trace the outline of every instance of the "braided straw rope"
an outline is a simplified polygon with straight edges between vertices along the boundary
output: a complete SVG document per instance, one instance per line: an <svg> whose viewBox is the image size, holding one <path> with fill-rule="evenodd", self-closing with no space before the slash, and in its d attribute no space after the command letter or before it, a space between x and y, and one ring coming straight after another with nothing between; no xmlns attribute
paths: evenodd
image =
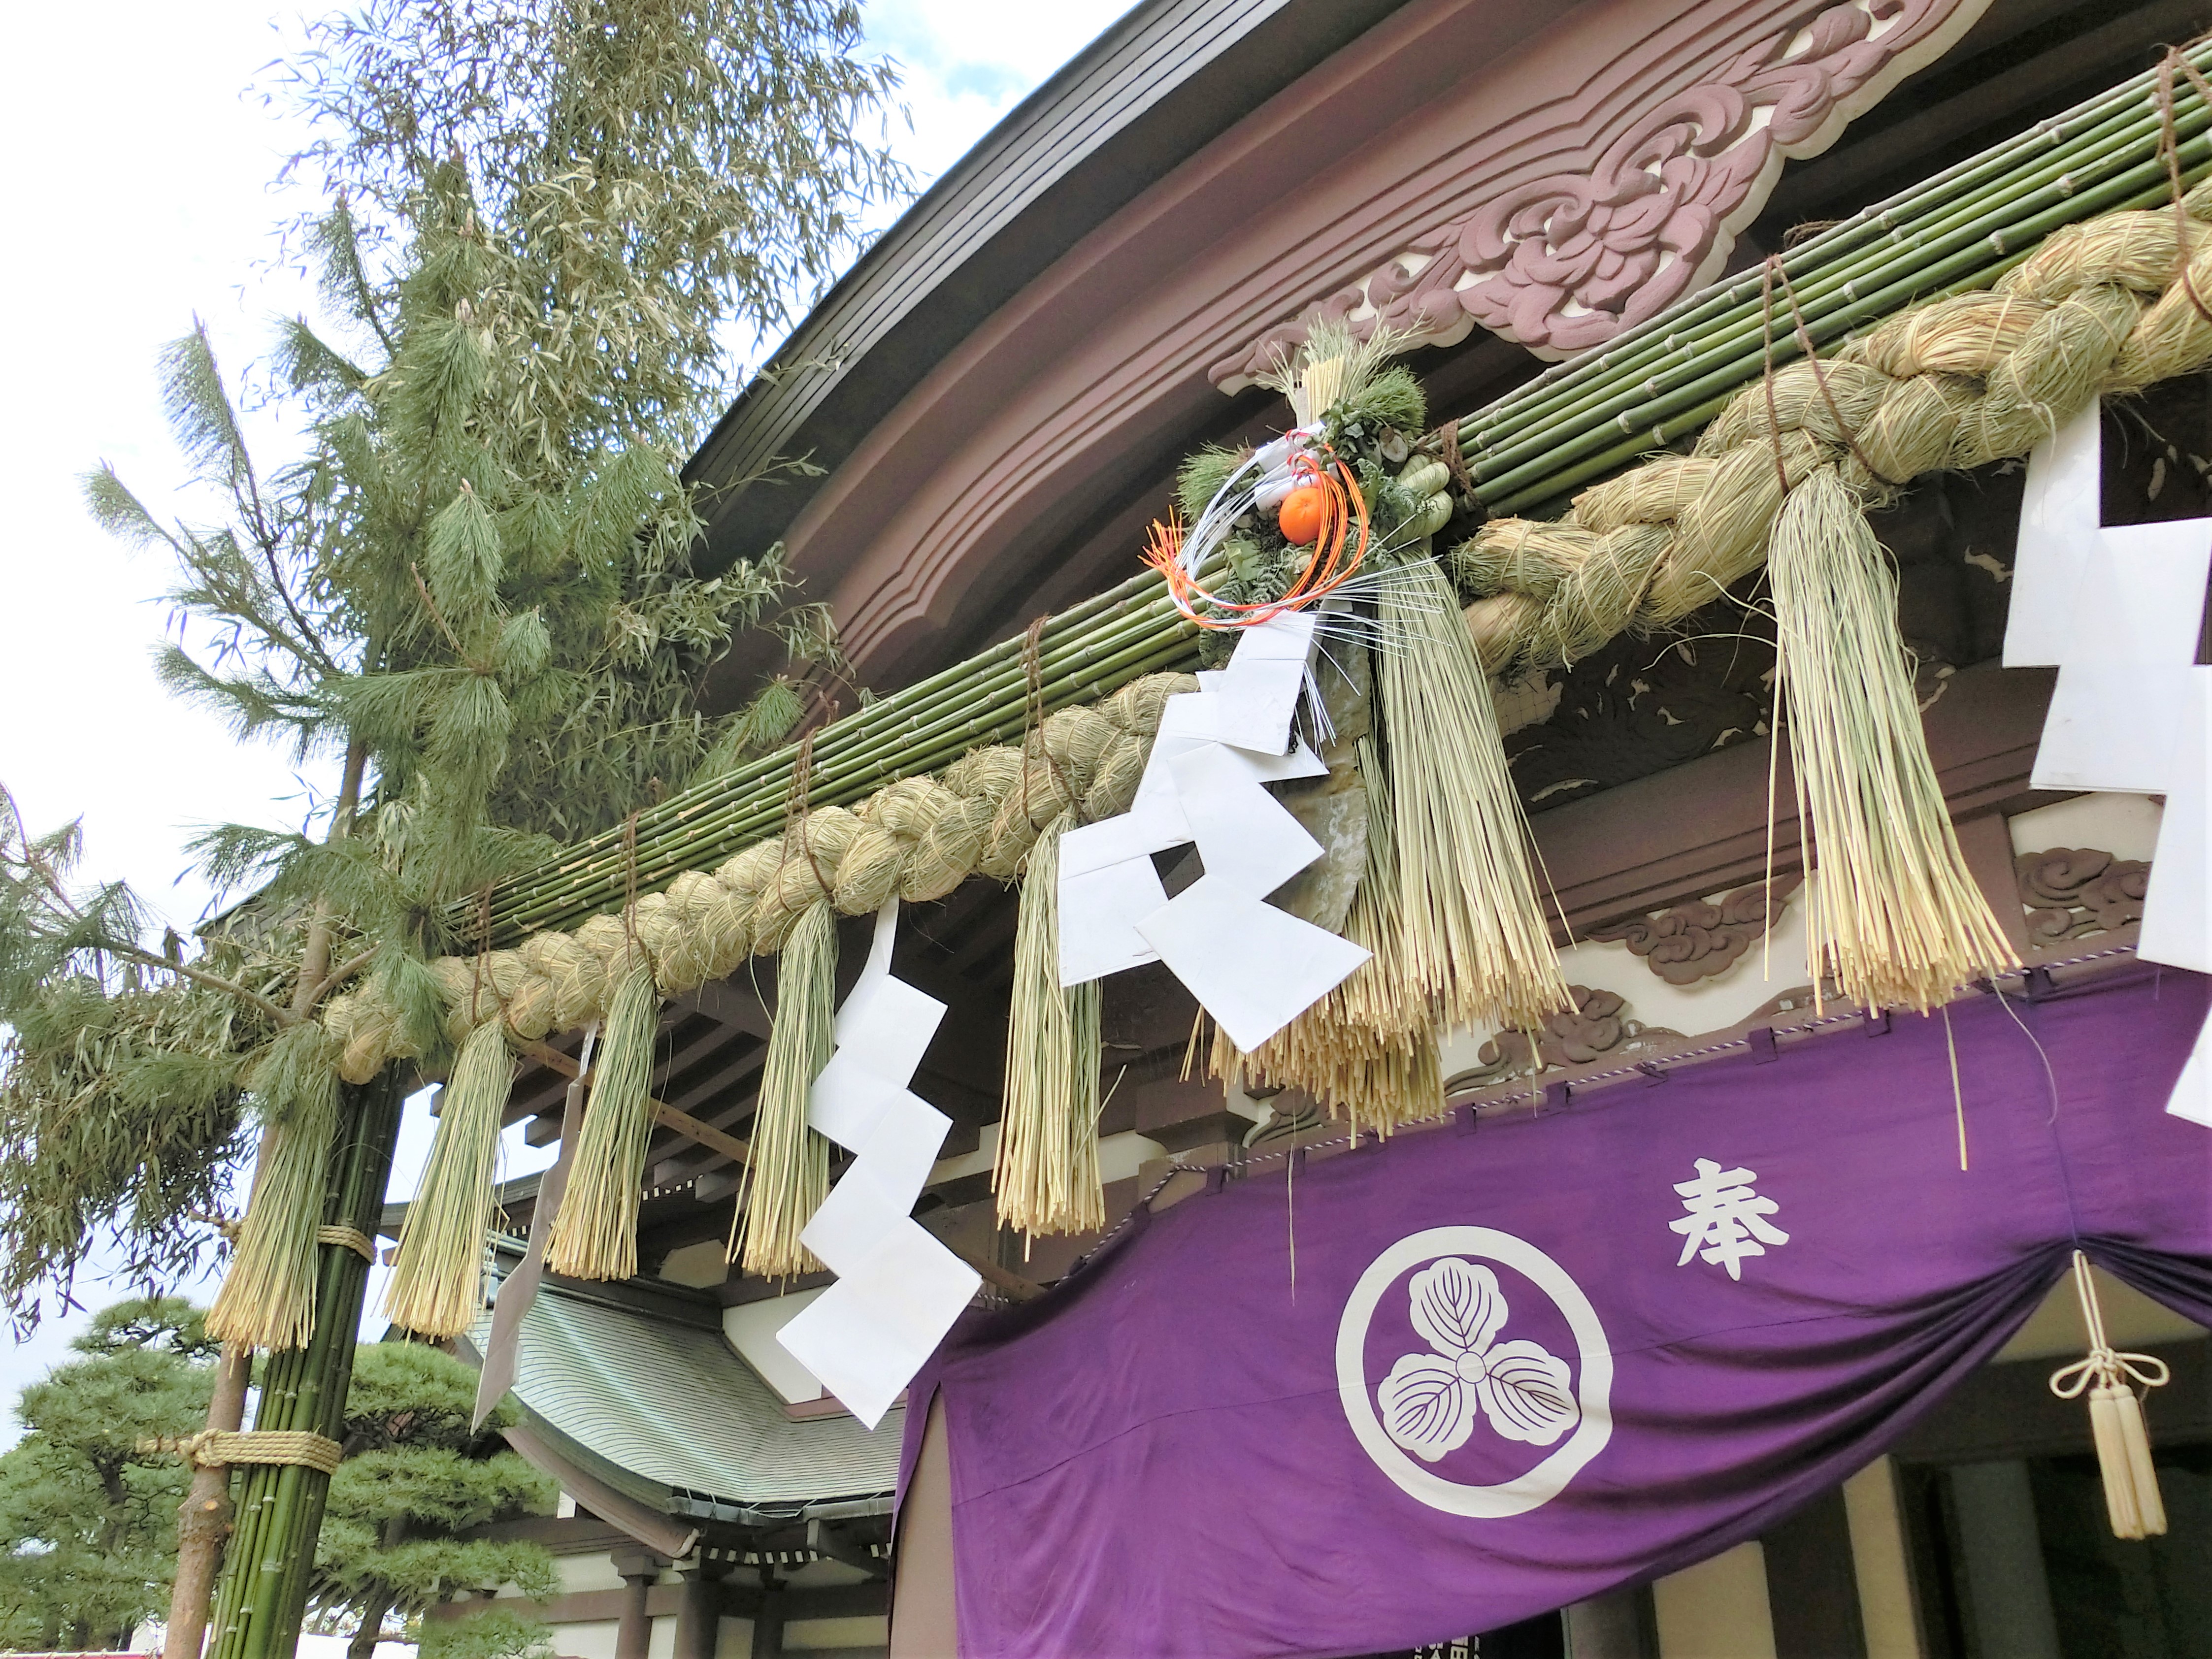
<svg viewBox="0 0 2212 1659"><path fill-rule="evenodd" d="M357 1229L340 1224L324 1224L317 1228L315 1236L317 1243L337 1245L350 1250L373 1266L377 1259L374 1241Z"/></svg>
<svg viewBox="0 0 2212 1659"><path fill-rule="evenodd" d="M1692 455L1663 455L1579 495L1560 520L1496 520L1452 556L1461 581L1486 595L1466 608L1467 623L1491 675L1571 664L1622 633L1653 634L1680 621L1761 567L1784 494L1817 468L1830 465L1864 505L1881 506L1922 474L2021 456L2100 395L2133 392L2212 362L2212 319L2196 296L2212 293L2212 180L2183 198L2185 219L2169 210L2120 210L2059 231L1988 292L1965 293L1898 313L1817 364L1797 361L1740 393L1703 433ZM2189 227L2186 264L2180 258L2183 222Z"/></svg>
<svg viewBox="0 0 2212 1659"><path fill-rule="evenodd" d="M1133 798L1167 697L1196 688L1192 676L1168 672L1140 678L1097 703L1055 712L1026 743L973 750L936 776L897 780L854 807L812 810L790 835L756 843L711 872L685 872L666 890L638 898L633 929L663 995L678 995L733 972L750 955L779 951L800 915L826 896L842 915L870 915L895 894L908 902L940 898L974 874L1012 880L1043 826L1073 809L1084 823L1123 812ZM531 1042L602 1017L631 959L632 935L620 915L597 915L570 933L546 932L482 958L445 957L430 964L447 994L447 1033L456 1042L479 1023L502 1014L514 1036ZM418 1057L406 1040L400 1012L374 981L326 1006L323 1024L344 1048L339 1071L349 1082L365 1083L392 1059Z"/></svg>
<svg viewBox="0 0 2212 1659"><path fill-rule="evenodd" d="M233 1431L206 1430L187 1437L161 1437L137 1441L138 1452L179 1455L192 1468L217 1468L248 1464L308 1467L328 1475L335 1471L343 1455L340 1443L310 1431Z"/></svg>

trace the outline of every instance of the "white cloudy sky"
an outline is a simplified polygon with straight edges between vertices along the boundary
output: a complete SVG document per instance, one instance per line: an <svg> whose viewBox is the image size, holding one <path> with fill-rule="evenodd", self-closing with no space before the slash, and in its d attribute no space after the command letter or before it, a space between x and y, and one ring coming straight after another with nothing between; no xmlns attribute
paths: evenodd
<svg viewBox="0 0 2212 1659"><path fill-rule="evenodd" d="M155 510L191 517L196 509L160 418L154 375L157 350L204 317L228 370L247 370L267 346L271 319L312 304L301 284L273 265L272 227L299 205L268 187L282 157L301 147L301 132L247 90L280 46L279 13L266 0L120 1L102 9L98 73L46 73L37 67L80 63L83 20L66 7L15 8L9 26L14 72L0 108L0 150L11 155L10 245L0 264L0 314L8 318L4 393L0 393L0 488L13 538L0 551L0 778L35 830L82 817L87 875L125 879L183 929L198 915L207 896L187 875L181 848L192 826L228 820L296 825L321 772L301 775L283 753L234 747L211 718L166 699L150 674L149 654L167 622L161 598L172 574L161 557L110 542L83 515L77 479L98 460L110 460ZM872 44L902 64L913 127L896 129L896 144L926 183L1120 14L1127 0L878 0L866 9ZM0 1403L60 1358L74 1320L52 1322L20 1346L0 1327ZM405 1133L394 1191L410 1191L428 1139L419 1103ZM264 418L256 427L268 454L283 454L283 425Z"/></svg>

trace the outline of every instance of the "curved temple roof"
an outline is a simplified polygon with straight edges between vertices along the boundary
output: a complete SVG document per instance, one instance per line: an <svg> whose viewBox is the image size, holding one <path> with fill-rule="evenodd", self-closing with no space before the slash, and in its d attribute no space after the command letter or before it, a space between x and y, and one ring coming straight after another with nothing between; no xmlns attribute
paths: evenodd
<svg viewBox="0 0 2212 1659"><path fill-rule="evenodd" d="M896 1484L905 1407L895 1406L874 1433L845 1413L793 1420L766 1383L726 1343L710 1300L680 1313L626 1304L625 1287L588 1290L550 1281L543 1285L523 1324L515 1395L524 1411L523 1426L559 1455L653 1512L700 1522L790 1520L822 1505L866 1499L885 1510ZM479 1344L489 1329L489 1314L477 1334Z"/></svg>
<svg viewBox="0 0 2212 1659"><path fill-rule="evenodd" d="M1406 2L1402 0L1331 0L1326 4L1292 4L1290 0L1142 0L1006 117L911 206L815 307L724 416L689 465L686 476L708 489L706 569L759 553L781 535L823 480L787 474L771 483L745 482L777 457L801 457L832 471L944 354L1067 249L1198 149Z"/></svg>

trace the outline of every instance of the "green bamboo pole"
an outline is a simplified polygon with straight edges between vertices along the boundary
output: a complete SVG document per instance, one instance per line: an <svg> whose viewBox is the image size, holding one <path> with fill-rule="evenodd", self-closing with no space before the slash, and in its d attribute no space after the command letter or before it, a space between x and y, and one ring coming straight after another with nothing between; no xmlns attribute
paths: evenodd
<svg viewBox="0 0 2212 1659"><path fill-rule="evenodd" d="M1879 261L1932 226L1953 227L1962 210L1972 223L2028 191L2062 179L2062 194L2089 183L2116 160L2130 166L2158 133L2151 96L2155 73L2147 73L1839 222L1784 254L1784 263L1802 293L1808 277L1844 271L1870 252ZM1490 448L1501 428L1508 439L1544 423L1571 421L1588 410L1587 393L1615 377L1641 374L1714 319L1757 297L1759 277L1750 273L1726 281L1624 332L1600 350L1556 366L1462 422L1463 440ZM2204 112L2185 102L2178 110L2181 137L2191 137L2203 125Z"/></svg>
<svg viewBox="0 0 2212 1659"><path fill-rule="evenodd" d="M2089 182L2117 158L2140 158L2145 137L2137 95L2108 94L2071 117L2049 123L1847 219L1784 254L1784 265L1801 296L1842 286L1869 270L1895 264L1900 252L1966 229L1960 247L1983 239L1988 212L2055 184L2061 197ZM1692 357L1707 328L1718 322L1757 326L1742 308L1758 300L1760 277L1753 272L1730 278L1625 332L1598 352L1561 363L1462 422L1462 441L1484 451L1478 464L1485 477L1527 456L1512 441L1553 426L1569 426L1589 415L1623 385ZM2181 137L2193 136L2205 119L2202 111L2184 111Z"/></svg>
<svg viewBox="0 0 2212 1659"><path fill-rule="evenodd" d="M1027 679L1017 640L833 724L817 733L811 803L848 805L895 779L937 769L972 748L1017 736L1028 715ZM1115 590L1126 597L1117 613L1110 593L1054 619L1040 644L1040 670L1047 712L1104 696L1141 674L1188 665L1195 658L1197 634L1176 611L1156 576L1148 574ZM706 866L761 838L781 823L793 751L787 748L705 789L688 793L639 821L637 880L641 890L652 891L685 869ZM621 900L629 879L621 838L604 836L579 847L568 858L494 896L494 939L501 943L545 927L566 926ZM1126 602L1148 587L1158 597L1131 607ZM1087 626L1088 614L1108 613L1101 624Z"/></svg>
<svg viewBox="0 0 2212 1659"><path fill-rule="evenodd" d="M2155 155L2159 120L2149 74L1843 222L1783 257L1814 342L1826 343L1916 301L1992 283L2053 229L2117 208L2155 205L2167 191L2163 163ZM1462 421L1459 434L1478 495L1494 512L1526 511L1699 426L1765 362L1761 275L1742 274L1649 320L1596 354L1561 367ZM2185 173L2197 178L2212 161L2212 111L2189 97L2177 100L2177 129ZM1775 343L1778 361L1799 355L1786 328ZM2212 46L2193 55L2212 64Z"/></svg>
<svg viewBox="0 0 2212 1659"><path fill-rule="evenodd" d="M961 705L973 709L986 678L995 684L1018 672L1020 641L1006 641L832 724L817 735L817 750L878 740L877 734L896 733L923 712L941 708L946 694L959 692ZM711 813L732 800L748 798L760 782L787 777L793 750L787 748L742 766L726 777L641 815L638 836L642 842L660 830ZM1055 619L1044 641L1048 696L1054 654L1067 650L1071 630L1079 633L1092 617L1139 595L1153 577L1126 582ZM544 873L556 880L619 857L623 836L611 832L588 840ZM515 889L519 895L530 890L526 884Z"/></svg>
<svg viewBox="0 0 2212 1659"><path fill-rule="evenodd" d="M246 1468L237 1508L237 1522L217 1594L210 1659L274 1659L294 1652L304 1610L329 1476L300 1465L252 1465ZM307 1347L271 1356L267 1364L254 1425L257 1430L303 1430L340 1438L369 1264L349 1247L325 1243L319 1249L315 1327ZM347 1091L349 1110L333 1158L325 1220L374 1236L383 1202L404 1094L396 1074L389 1070L369 1085Z"/></svg>
<svg viewBox="0 0 2212 1659"><path fill-rule="evenodd" d="M1609 422L1476 489L1494 513L1520 513L1556 501L1580 484L1607 475L1636 457L1697 430L1764 368L1767 357L1763 337L1731 342L1735 352L1665 396L1621 410ZM2078 196L1986 236L1984 244L1888 283L1845 304L1805 314L1814 343L1825 344L1918 302L1987 286L2026 258L2050 231L2106 210L2152 206L2166 199L2170 188L2162 163L2148 162L2104 188ZM2195 184L2212 166L2212 141L2201 137L2180 147L2185 183ZM1778 326L1772 357L1778 365L1802 355L1786 316ZM1638 434L1626 441L1597 447L1625 428ZM2008 246L2015 251L1998 256L1993 250Z"/></svg>

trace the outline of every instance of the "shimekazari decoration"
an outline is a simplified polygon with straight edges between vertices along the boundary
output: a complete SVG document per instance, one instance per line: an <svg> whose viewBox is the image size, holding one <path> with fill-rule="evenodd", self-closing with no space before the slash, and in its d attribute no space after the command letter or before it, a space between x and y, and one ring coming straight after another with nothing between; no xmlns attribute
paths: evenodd
<svg viewBox="0 0 2212 1659"><path fill-rule="evenodd" d="M1057 1058L1014 1074L1040 1106L1025 1169L1000 1163L1000 1200L1056 1229L1090 1224L1097 981L1049 982L1114 963L1064 958L1057 934L1059 835L1109 823L1130 806L1170 699L1219 688L1180 672L1194 658L1222 672L1279 618L1315 614L1320 642L1293 726L1324 775L1258 783L1328 849L1282 891L1231 895L1252 927L1295 921L1366 956L1328 992L1248 1052L1217 1023L1215 1071L1308 1090L1335 1112L1383 1128L1439 1108L1435 1033L1471 1018L1517 1028L1566 1003L1486 696L1485 674L1572 659L1624 632L1662 632L1771 559L1793 592L1797 648L1799 738L1883 714L1881 754L1910 763L1905 803L1952 913L1924 939L1863 975L1857 994L1917 1002L1999 963L1936 822L1887 664L1879 709L1816 661L1826 591L1848 574L1861 623L1885 608L1856 509L1932 471L2021 455L2100 393L2126 393L2211 362L2212 187L2197 182L2172 210L2099 211L2157 143L2160 115L2142 78L1972 164L1993 179L2031 163L2069 185L2008 192L1967 270L1942 254L1945 283L2044 239L1991 292L1959 291L1875 320L1862 295L1928 289L1940 239L1892 233L1950 209L1954 172L1787 254L1783 295L1805 351L1852 335L1818 364L1796 361L1748 385L1790 342L1761 345L1759 290L1738 280L1438 433L1389 342L1318 327L1271 380L1291 399L1291 428L1260 449L1192 457L1146 574L823 729L803 810L805 857L775 839L791 817L792 752L763 757L643 816L635 847L604 836L489 896L486 951L433 962L453 1048L492 1022L520 1052L598 1020L606 1045L555 1245L571 1272L618 1274L634 1260L635 1155L660 1112L634 1061L671 998L885 902L937 898L973 875L1026 884L1027 988ZM2202 961L2207 939L2204 767L2174 775L2142 948L2156 960ZM299 1058L356 1084L423 1051L413 1007L428 986L376 974L328 1003ZM1079 878L1112 869L1121 954L1189 955L1190 929L1151 939L1135 923L1170 906L1104 836L1066 866ZM454 1310L476 1296L480 1253L455 1244L477 1208L457 1201L421 1224L422 1306ZM817 1197L823 1148L787 1109L777 1251ZM1439 567L1427 541L1476 497L1495 513L1535 510L1588 483L1564 518L1493 518ZM300 1233L273 1182L250 1206L240 1257L249 1267ZM220 1311L240 1341L282 1347L296 1334L287 1314L228 1287ZM2212 738L2206 671L2187 665L2174 750L2201 757ZM2178 184L2202 177L2207 111L2182 88L2172 128ZM1177 795L1238 797L1219 755L1159 769ZM1892 825L1861 757L1830 796L1855 805L1845 826ZM473 1168L485 1116L481 1104L443 1126L451 1170ZM2212 1060L2201 1056L2174 1091L2175 1110L2212 1121ZM1715 388L1741 387L1686 453L1631 460L1691 434ZM2100 681L2085 640L2064 662L2069 708ZM1246 1038L1267 1023L1213 988ZM1626 421L1664 382L1655 428ZM1813 741L1802 757L1836 765L1840 750ZM475 1068L496 1088L488 1040Z"/></svg>

